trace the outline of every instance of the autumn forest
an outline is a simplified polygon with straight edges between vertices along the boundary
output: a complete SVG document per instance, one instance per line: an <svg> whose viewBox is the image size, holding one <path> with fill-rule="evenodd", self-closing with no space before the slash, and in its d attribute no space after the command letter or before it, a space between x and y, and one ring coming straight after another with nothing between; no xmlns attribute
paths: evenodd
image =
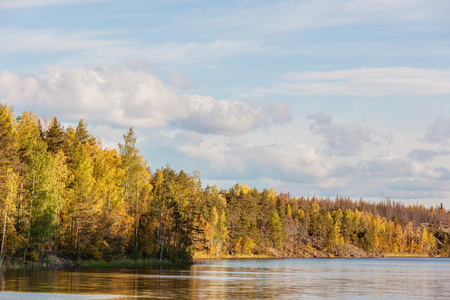
<svg viewBox="0 0 450 300"><path fill-rule="evenodd" d="M103 147L100 140L89 133L87 124L81 119L76 128L64 128L55 116L48 121L31 112L25 112L20 116L15 116L12 107L0 103L0 231L1 241L0 262L28 263L42 261L51 255L74 261L83 260L106 260L152 258L183 262L203 257L260 256L279 257L374 257L392 253L433 256L450 256L450 212L441 206L427 208L420 205L407 205L387 199L383 202L375 203L338 196L332 198L296 197L269 188L259 191L242 183L220 191L216 186L202 186L199 174L173 170L169 165L154 170L136 147L136 137L132 128L124 134L117 150Z"/></svg>

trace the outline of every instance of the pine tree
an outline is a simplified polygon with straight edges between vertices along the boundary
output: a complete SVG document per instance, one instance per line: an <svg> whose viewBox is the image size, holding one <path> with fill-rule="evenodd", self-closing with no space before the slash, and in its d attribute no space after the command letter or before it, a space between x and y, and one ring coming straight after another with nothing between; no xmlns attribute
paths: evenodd
<svg viewBox="0 0 450 300"><path fill-rule="evenodd" d="M60 123L56 117L53 117L50 122L49 127L44 133L44 139L48 146L48 151L54 154L61 150L64 150L65 146L64 144L65 136L65 132L63 127Z"/></svg>
<svg viewBox="0 0 450 300"><path fill-rule="evenodd" d="M89 143L90 145L94 145L96 141L96 140L92 135L87 129L88 125L89 124L85 123L83 119L80 119L80 120L76 129L76 136L80 142L82 144Z"/></svg>

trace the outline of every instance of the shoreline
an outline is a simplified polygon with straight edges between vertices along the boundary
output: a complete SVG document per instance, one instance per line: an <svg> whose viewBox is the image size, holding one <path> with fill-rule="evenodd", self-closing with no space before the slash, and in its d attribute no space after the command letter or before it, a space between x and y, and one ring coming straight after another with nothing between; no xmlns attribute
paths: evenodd
<svg viewBox="0 0 450 300"><path fill-rule="evenodd" d="M423 254L405 253L384 253L384 256L388 258L403 258L401 257L408 258L430 258L441 257L439 256L431 256L427 254Z"/></svg>
<svg viewBox="0 0 450 300"><path fill-rule="evenodd" d="M401 253L384 253L377 256L360 256L356 257L348 256L335 256L331 255L327 256L281 256L259 255L232 255L210 256L200 255L202 256L194 256L192 262L174 262L169 260L153 258L143 259L121 259L108 261L102 260L74 261L70 260L59 259L48 260L40 262L32 262L25 264L16 264L9 262L4 264L0 267L2 270L23 269L56 268L72 268L70 267L79 268L134 268L157 267L169 267L190 266L196 264L200 264L205 261L225 260L270 259L304 258L315 258L336 259L343 258L347 259L370 258L438 258L443 256L432 256L425 254Z"/></svg>
<svg viewBox="0 0 450 300"><path fill-rule="evenodd" d="M133 268L156 267L169 267L186 266L194 264L194 261L190 262L176 262L165 259L161 260L156 258L140 259L127 259L129 258L106 261L104 260L94 260L78 261L68 260L56 257L38 262L17 263L11 262L5 262L0 268L0 269L5 270L31 269L52 268Z"/></svg>
<svg viewBox="0 0 450 300"><path fill-rule="evenodd" d="M443 256L431 256L427 254L402 253L383 253L377 256L362 256L358 257L346 256L332 256L334 255L324 257L322 256L312 257L314 256L281 256L255 255L236 255L214 256L200 256L194 257L194 262L200 261L211 260L217 260L240 259L275 259L298 258L328 258L335 259L344 258L348 259L371 258L438 258Z"/></svg>

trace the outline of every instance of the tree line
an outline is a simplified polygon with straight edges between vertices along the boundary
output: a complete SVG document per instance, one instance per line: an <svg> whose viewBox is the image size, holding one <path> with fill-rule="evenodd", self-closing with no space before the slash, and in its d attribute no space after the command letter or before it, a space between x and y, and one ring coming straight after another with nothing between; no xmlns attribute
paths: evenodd
<svg viewBox="0 0 450 300"><path fill-rule="evenodd" d="M0 261L6 259L17 263L41 260L51 254L75 260L104 260L153 257L178 261L189 261L196 256L259 255L307 256L319 248L324 253L337 256L348 256L355 247L374 254L389 252L450 255L449 214L442 206L428 208L418 205L409 206L391 201L373 203L341 197L335 199L295 197L269 189L261 191L241 183L220 191L216 186L202 187L198 173L188 174L183 171L178 172L167 166L152 171L136 145L136 137L131 127L125 134L117 149L104 148L99 140L89 133L86 122L80 120L76 128L64 128L56 117L43 121L32 112L26 112L15 118L12 108L0 103L0 216L1 234Z"/></svg>

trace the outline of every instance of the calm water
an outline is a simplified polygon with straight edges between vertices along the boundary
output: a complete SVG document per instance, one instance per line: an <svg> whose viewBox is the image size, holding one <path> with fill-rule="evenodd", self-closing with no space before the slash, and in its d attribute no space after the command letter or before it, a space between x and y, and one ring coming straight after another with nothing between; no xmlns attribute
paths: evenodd
<svg viewBox="0 0 450 300"><path fill-rule="evenodd" d="M450 299L450 258L385 258L383 259L278 259L206 261L202 264L184 268L106 269L54 269L32 270L13 270L3 271L0 275L0 299L243 299L313 299L322 298L347 299Z"/></svg>

